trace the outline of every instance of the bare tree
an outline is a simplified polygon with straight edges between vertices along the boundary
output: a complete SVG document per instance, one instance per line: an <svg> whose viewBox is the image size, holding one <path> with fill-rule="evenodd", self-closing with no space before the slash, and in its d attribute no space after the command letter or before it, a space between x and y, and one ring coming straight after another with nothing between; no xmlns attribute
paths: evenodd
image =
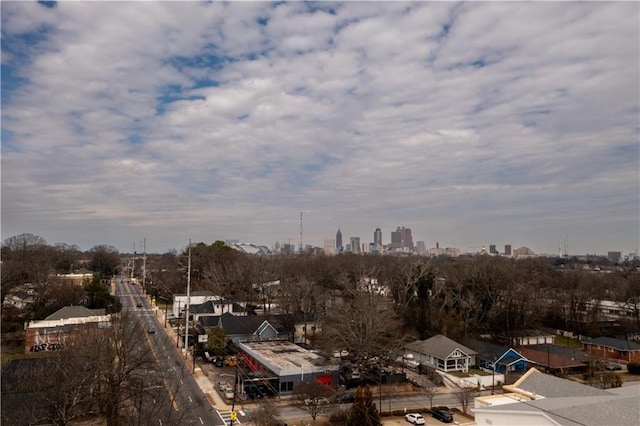
<svg viewBox="0 0 640 426"><path fill-rule="evenodd" d="M479 394L476 387L460 387L454 391L453 394L456 399L460 404L464 413L466 414L469 406Z"/></svg>
<svg viewBox="0 0 640 426"><path fill-rule="evenodd" d="M94 347L100 348L95 355L99 365L100 391L100 409L107 419L108 425L117 425L121 417L121 408L126 405L131 396L129 390L139 379L141 373L146 370L151 371L157 370L157 365L148 351L142 351L138 349L138 342L143 331L140 322L133 318L131 313L124 312L119 316L113 316L113 324L109 332L94 335Z"/></svg>
<svg viewBox="0 0 640 426"><path fill-rule="evenodd" d="M429 401L430 405L430 408L433 408L433 401L436 395L440 393L441 389L440 387L430 383L422 389L425 395Z"/></svg>
<svg viewBox="0 0 640 426"><path fill-rule="evenodd" d="M306 381L298 384L293 390L293 394L299 403L301 408L311 416L315 425L315 423L317 416L328 412L331 406L331 400L333 396L333 390L328 386L318 382L307 382Z"/></svg>
<svg viewBox="0 0 640 426"><path fill-rule="evenodd" d="M264 401L259 403L257 409L251 410L249 420L253 425L258 426L279 426L282 424L278 419L279 411L278 407L273 404Z"/></svg>
<svg viewBox="0 0 640 426"><path fill-rule="evenodd" d="M120 263L120 256L118 251L115 247L104 245L98 245L89 250L90 261L89 265L92 270L104 277L109 277L115 274L118 266Z"/></svg>
<svg viewBox="0 0 640 426"><path fill-rule="evenodd" d="M336 305L326 315L322 324L322 340L328 351L332 352L336 350L348 349L350 353L358 358L386 355L391 351L400 349L403 345L402 337L398 333L400 323L395 314L391 305L387 303L382 296L358 292L350 299L346 300L344 305Z"/></svg>

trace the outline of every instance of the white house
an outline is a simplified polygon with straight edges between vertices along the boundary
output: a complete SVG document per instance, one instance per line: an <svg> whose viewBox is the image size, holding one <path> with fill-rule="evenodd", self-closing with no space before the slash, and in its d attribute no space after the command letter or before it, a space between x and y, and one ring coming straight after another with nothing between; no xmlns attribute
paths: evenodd
<svg viewBox="0 0 640 426"><path fill-rule="evenodd" d="M415 341L406 345L405 349L407 353L412 355L414 360L421 364L444 372L453 371L467 371L472 366L476 365L476 358L477 352L450 339L443 335L437 335L428 339Z"/></svg>
<svg viewBox="0 0 640 426"><path fill-rule="evenodd" d="M216 301L220 299L220 297L216 296L212 293L208 291L195 291L190 293L189 298L190 300L189 305L197 305L202 304L209 301ZM187 294L174 294L173 300L172 313L174 317L180 316L180 313L184 311L187 304Z"/></svg>

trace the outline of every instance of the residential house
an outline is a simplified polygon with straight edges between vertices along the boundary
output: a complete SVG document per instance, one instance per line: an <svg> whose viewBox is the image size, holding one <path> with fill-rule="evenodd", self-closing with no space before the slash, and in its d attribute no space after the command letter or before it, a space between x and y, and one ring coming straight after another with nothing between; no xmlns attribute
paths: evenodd
<svg viewBox="0 0 640 426"><path fill-rule="evenodd" d="M237 302L221 299L216 300L210 300L201 304L190 306L190 320L197 321L200 316L219 316L227 312L237 316L247 316L247 311L243 305Z"/></svg>
<svg viewBox="0 0 640 426"><path fill-rule="evenodd" d="M225 332L228 339L232 340L235 345L245 341L267 340L277 338L280 334L276 328L266 317L260 316L236 316L228 312L218 316L201 316L196 324L196 328L200 334L205 334L207 330L213 327L221 327Z"/></svg>
<svg viewBox="0 0 640 426"><path fill-rule="evenodd" d="M524 425L546 426L613 425L623 426L640 423L640 385L604 390L546 374L532 368L513 384L503 386L504 394L476 397L473 410L475 417L475 424L499 426Z"/></svg>
<svg viewBox="0 0 640 426"><path fill-rule="evenodd" d="M4 307L8 307L12 306L18 309L23 309L35 302L35 290L25 290L19 289L13 291L5 296L3 303Z"/></svg>
<svg viewBox="0 0 640 426"><path fill-rule="evenodd" d="M476 363L479 367L493 371L495 365L495 371L501 373L509 372L522 373L527 371L528 363L525 357L512 348L502 345L492 343L484 340L480 340L469 338L464 338L460 341L466 346L477 352Z"/></svg>
<svg viewBox="0 0 640 426"><path fill-rule="evenodd" d="M190 292L189 299L186 294L175 294L173 297L172 313L174 318L180 316L183 311L184 313L187 303L187 299L190 305L197 305L202 304L208 301L216 301L222 299L218 296L215 296L212 292L208 291L194 291Z"/></svg>
<svg viewBox="0 0 640 426"><path fill-rule="evenodd" d="M582 355L576 354L578 356L567 356L560 348L555 345L538 345L534 346L519 347L518 351L528 360L531 365L544 369L547 372L559 376L563 376L571 372L580 372L586 370L588 362ZM573 352L570 348L568 352Z"/></svg>
<svg viewBox="0 0 640 426"><path fill-rule="evenodd" d="M414 360L422 365L436 369L444 372L455 371L468 371L469 368L476 365L476 358L477 352L461 344L450 339L443 335L437 335L428 339L415 341L406 345L405 346L406 353L412 355Z"/></svg>
<svg viewBox="0 0 640 426"><path fill-rule="evenodd" d="M586 338L582 340L584 351L589 354L604 358L613 359L621 361L640 363L640 344L630 341L606 337L600 337L596 338Z"/></svg>

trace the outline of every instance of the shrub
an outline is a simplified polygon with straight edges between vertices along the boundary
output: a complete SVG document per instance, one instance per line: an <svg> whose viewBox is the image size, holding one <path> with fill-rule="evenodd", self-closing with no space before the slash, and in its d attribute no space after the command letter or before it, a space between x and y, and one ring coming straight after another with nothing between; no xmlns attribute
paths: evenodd
<svg viewBox="0 0 640 426"><path fill-rule="evenodd" d="M640 363L629 363L627 366L627 367L629 374L638 375L640 375Z"/></svg>

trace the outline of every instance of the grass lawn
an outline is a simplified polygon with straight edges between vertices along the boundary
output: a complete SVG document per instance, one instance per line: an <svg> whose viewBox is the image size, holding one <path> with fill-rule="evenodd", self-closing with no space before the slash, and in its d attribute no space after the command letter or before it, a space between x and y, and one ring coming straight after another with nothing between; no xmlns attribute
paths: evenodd
<svg viewBox="0 0 640 426"><path fill-rule="evenodd" d="M558 334L555 338L555 344L566 347L573 348L582 348L583 344L577 339L567 337L559 335Z"/></svg>

